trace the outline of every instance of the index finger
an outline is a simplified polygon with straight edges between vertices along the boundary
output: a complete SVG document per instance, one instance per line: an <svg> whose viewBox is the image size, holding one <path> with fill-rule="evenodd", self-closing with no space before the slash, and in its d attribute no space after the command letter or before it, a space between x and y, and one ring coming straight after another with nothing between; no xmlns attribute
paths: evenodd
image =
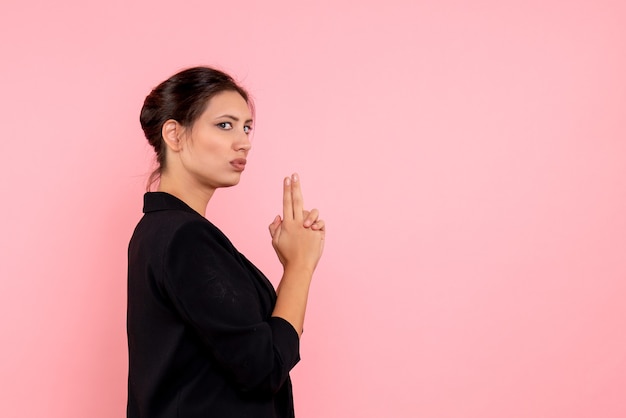
<svg viewBox="0 0 626 418"><path fill-rule="evenodd" d="M303 209L304 207L300 181L298 174L294 173L292 176L291 187L293 213L293 219L301 223L303 220Z"/></svg>
<svg viewBox="0 0 626 418"><path fill-rule="evenodd" d="M283 183L283 220L292 219L294 216L292 200L291 181L290 177L285 177Z"/></svg>

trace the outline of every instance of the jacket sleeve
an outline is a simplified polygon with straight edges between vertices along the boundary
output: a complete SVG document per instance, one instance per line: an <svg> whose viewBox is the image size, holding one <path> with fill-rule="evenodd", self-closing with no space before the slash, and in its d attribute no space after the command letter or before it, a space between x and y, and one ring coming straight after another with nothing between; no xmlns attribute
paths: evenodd
<svg viewBox="0 0 626 418"><path fill-rule="evenodd" d="M199 221L185 224L174 235L166 252L164 263L165 273L164 285L181 317L195 330L213 357L230 380L242 390L275 394L287 379L289 372L299 360L299 338L294 328L285 319L274 317L263 319L259 296L248 271L243 266L234 247L209 224Z"/></svg>

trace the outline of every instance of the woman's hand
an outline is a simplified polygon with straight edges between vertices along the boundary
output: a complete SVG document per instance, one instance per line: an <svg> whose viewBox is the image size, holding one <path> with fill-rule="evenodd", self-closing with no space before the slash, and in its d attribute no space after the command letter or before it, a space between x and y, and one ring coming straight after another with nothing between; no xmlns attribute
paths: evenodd
<svg viewBox="0 0 626 418"><path fill-rule="evenodd" d="M319 218L319 211L314 209L309 212L304 210L300 182L298 176L295 174L290 177L285 178L283 184L283 217L277 216L269 227L273 246L279 258L285 269L290 268L305 269L312 274L323 252L325 233L325 222Z"/></svg>
<svg viewBox="0 0 626 418"><path fill-rule="evenodd" d="M310 211L303 210L303 215L304 221L303 226L307 228L310 227L315 230L324 230L325 224L323 220L319 219L319 211L316 209Z"/></svg>

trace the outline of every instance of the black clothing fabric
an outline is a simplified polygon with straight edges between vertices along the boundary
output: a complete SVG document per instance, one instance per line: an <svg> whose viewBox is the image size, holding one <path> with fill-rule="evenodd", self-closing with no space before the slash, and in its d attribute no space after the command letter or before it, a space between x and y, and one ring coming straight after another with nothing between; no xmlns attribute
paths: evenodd
<svg viewBox="0 0 626 418"><path fill-rule="evenodd" d="M144 197L144 215L138 224L129 243L127 331L129 351L129 368L127 418L131 418L294 417L293 400L289 372L299 360L299 339L296 331L286 320L271 316L276 300L276 293L267 278L239 252L219 229L176 197L162 192L148 192Z"/></svg>

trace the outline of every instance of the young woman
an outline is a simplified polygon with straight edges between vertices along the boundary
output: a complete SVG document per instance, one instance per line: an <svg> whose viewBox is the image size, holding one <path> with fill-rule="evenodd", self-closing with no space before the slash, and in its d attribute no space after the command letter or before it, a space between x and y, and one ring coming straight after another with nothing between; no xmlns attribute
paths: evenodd
<svg viewBox="0 0 626 418"><path fill-rule="evenodd" d="M158 190L144 195L144 215L138 224L129 244L128 303L129 380L127 416L131 418L194 417L294 417L294 409L289 372L299 360L299 344L311 279L323 249L325 226L316 210L304 211L300 180L295 174L283 180L283 212L269 226L273 246L285 270L277 292L261 272L237 250L223 233L203 216L216 189L238 185L251 147L249 135L253 125L253 109L247 93L229 76L213 68L197 67L182 71L160 84L148 95L141 111L140 121L146 137L155 150L158 167L151 177L150 184L158 180Z"/></svg>

